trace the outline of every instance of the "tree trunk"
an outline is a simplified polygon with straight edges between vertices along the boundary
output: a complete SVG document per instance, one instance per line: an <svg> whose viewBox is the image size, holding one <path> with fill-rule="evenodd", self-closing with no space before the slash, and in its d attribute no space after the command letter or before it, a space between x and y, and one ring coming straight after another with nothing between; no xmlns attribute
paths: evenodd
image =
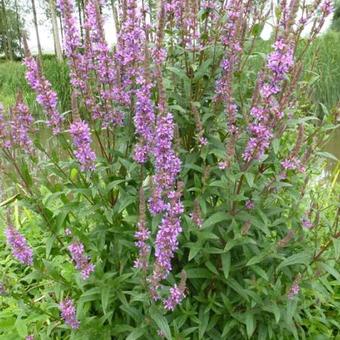
<svg viewBox="0 0 340 340"><path fill-rule="evenodd" d="M8 29L7 15L5 5L4 0L1 0L2 12L2 22L4 30L3 30L5 37L4 37L6 41L4 44L4 47L6 58L10 60L14 60L14 57L12 47L12 43L10 33Z"/></svg>
<svg viewBox="0 0 340 340"><path fill-rule="evenodd" d="M31 0L33 14L33 18L35 29L37 41L38 49L38 53L40 58L42 58L42 51L41 46L39 32L38 27L37 12L36 14L35 0Z"/></svg>
<svg viewBox="0 0 340 340"><path fill-rule="evenodd" d="M19 49L20 57L23 57L22 48L22 33L20 29L20 18L18 5L17 0L15 0L15 9L17 24L17 31L19 43Z"/></svg>
<svg viewBox="0 0 340 340"><path fill-rule="evenodd" d="M58 25L57 20L56 9L55 0L49 0L49 2L51 14L52 28L54 41L56 56L58 61L62 61L63 59L62 51L59 36Z"/></svg>
<svg viewBox="0 0 340 340"><path fill-rule="evenodd" d="M61 43L63 47L64 45L64 35L63 28L63 24L61 16L59 16L60 31L61 35Z"/></svg>

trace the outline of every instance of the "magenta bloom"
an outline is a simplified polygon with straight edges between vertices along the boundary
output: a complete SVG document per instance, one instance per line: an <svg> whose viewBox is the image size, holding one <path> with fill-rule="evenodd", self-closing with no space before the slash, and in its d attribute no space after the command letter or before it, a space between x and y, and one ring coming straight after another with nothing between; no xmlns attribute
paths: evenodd
<svg viewBox="0 0 340 340"><path fill-rule="evenodd" d="M13 226L9 225L5 231L5 234L7 239L7 243L11 249L13 255L17 260L23 264L28 265L32 265L33 263L33 252L31 248L29 246L24 236L19 233Z"/></svg>
<svg viewBox="0 0 340 340"><path fill-rule="evenodd" d="M67 325L68 325L73 329L78 329L80 325L80 324L76 317L76 309L72 300L68 298L64 300L59 304L59 308L61 312L61 316Z"/></svg>
<svg viewBox="0 0 340 340"><path fill-rule="evenodd" d="M131 102L132 96L135 93L131 89L134 79L138 76L139 67L135 67L144 61L144 44L145 38L141 23L141 17L139 12L137 12L137 0L126 0L126 15L122 23L121 29L118 36L115 56L122 78L122 84L118 91L122 103L125 102L128 106Z"/></svg>
<svg viewBox="0 0 340 340"><path fill-rule="evenodd" d="M96 156L94 152L91 148L91 138L89 125L85 121L79 120L72 123L69 131L72 136L74 145L76 149L75 154L80 164L83 171L91 170L95 170L95 164Z"/></svg>
<svg viewBox="0 0 340 340"><path fill-rule="evenodd" d="M37 95L37 99L38 103L42 106L49 118L48 124L53 128L53 133L56 134L60 132L63 118L58 111L57 106L57 95L55 91L53 91L50 82L40 73L38 62L32 57L30 56L25 58L24 63L27 67L26 78L28 82Z"/></svg>
<svg viewBox="0 0 340 340"><path fill-rule="evenodd" d="M249 126L249 131L251 135L243 155L243 159L248 162L260 159L268 148L273 137L274 129L278 121L283 118L283 112L277 100L276 96L281 90L283 82L291 70L294 64L294 58L293 49L287 39L279 36L273 46L275 50L267 57L266 73L260 74L259 81L259 92L261 96L260 103L251 108L250 113L253 118L253 122Z"/></svg>
<svg viewBox="0 0 340 340"><path fill-rule="evenodd" d="M154 300L158 300L159 296L157 291L160 286L160 281L166 278L172 269L172 265L171 262L178 247L178 237L182 230L180 216L183 212L184 209L181 200L181 190L176 191L170 191L168 194L169 202L166 206L166 211L160 226L156 237L155 256L156 258L152 275L149 279L151 296Z"/></svg>
<svg viewBox="0 0 340 340"><path fill-rule="evenodd" d="M32 128L33 118L30 113L28 106L24 103L21 94L17 99L16 105L14 107L11 111L11 117L10 126L11 130L10 134L11 140L10 144L20 148L27 153L31 153L33 148L33 143L29 135Z"/></svg>
<svg viewBox="0 0 340 340"><path fill-rule="evenodd" d="M152 214L160 213L166 209L166 205L164 201L164 196L168 190L170 190L175 184L177 176L180 171L180 160L175 153L172 147L172 141L174 133L174 128L173 117L170 113L165 116L160 116L157 123L156 132L154 150L153 149L155 160L155 174L153 177L154 190L150 202L150 210Z"/></svg>
<svg viewBox="0 0 340 340"><path fill-rule="evenodd" d="M96 0L89 0L86 5L85 10L85 27L89 33L89 39L87 49L87 59L92 59L88 63L95 72L96 78L98 85L99 97L101 98L100 103L96 108L92 114L94 119L102 119L104 126L111 124L122 124L123 120L123 114L118 110L114 109L115 104L114 101L119 99L117 96L116 84L119 82L116 74L116 67L108 45L105 39L103 25L103 19L99 8L102 4L102 1Z"/></svg>
<svg viewBox="0 0 340 340"><path fill-rule="evenodd" d="M80 91L86 91L87 87L88 73L88 67L87 62L85 56L81 54L80 49L83 47L80 38L79 31L77 27L75 14L74 9L73 0L58 0L57 4L60 10L61 15L63 19L65 38L64 37L66 56L68 57L68 61L70 68L70 72L71 82L74 87Z"/></svg>
<svg viewBox="0 0 340 340"><path fill-rule="evenodd" d="M300 290L300 286L299 285L297 282L294 282L290 289L288 293L288 299L292 299L298 294Z"/></svg>
<svg viewBox="0 0 340 340"><path fill-rule="evenodd" d="M303 228L307 229L311 229L313 228L313 224L308 218L304 217L301 221Z"/></svg>
<svg viewBox="0 0 340 340"><path fill-rule="evenodd" d="M95 266L89 261L89 257L87 256L86 256L83 244L79 242L74 242L68 246L68 249L75 264L77 270L81 271L81 275L84 280L88 279L90 275L94 270Z"/></svg>
<svg viewBox="0 0 340 340"><path fill-rule="evenodd" d="M136 241L135 244L139 249L139 253L138 257L135 261L134 266L139 269L143 269L146 270L147 268L147 258L150 251L150 247L147 243L150 237L150 231L147 229L145 221L139 221L137 227L138 225L138 230L135 234Z"/></svg>
<svg viewBox="0 0 340 340"><path fill-rule="evenodd" d="M149 82L144 71L141 70L142 73L138 79L140 87L136 92L136 106L134 120L136 131L140 138L140 140L135 149L134 159L139 163L144 163L152 151L154 134L155 124L155 117L153 105L151 99L151 90L152 86Z"/></svg>
<svg viewBox="0 0 340 340"><path fill-rule="evenodd" d="M173 288L172 286L170 289L170 296L163 302L164 304L165 309L173 311L178 304L180 304L184 297L185 297L183 289L175 284Z"/></svg>
<svg viewBox="0 0 340 340"><path fill-rule="evenodd" d="M254 209L255 205L253 201L249 199L249 201L248 199L245 203L246 210L247 209L249 210Z"/></svg>

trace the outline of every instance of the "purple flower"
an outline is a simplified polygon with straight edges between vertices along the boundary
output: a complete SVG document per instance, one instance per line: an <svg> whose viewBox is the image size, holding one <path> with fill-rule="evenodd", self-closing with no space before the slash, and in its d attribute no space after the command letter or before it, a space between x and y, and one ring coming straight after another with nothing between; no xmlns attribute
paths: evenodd
<svg viewBox="0 0 340 340"><path fill-rule="evenodd" d="M283 82L294 65L294 59L293 48L286 37L279 36L273 45L274 51L267 57L266 72L261 73L259 77L259 92L261 96L258 103L251 108L250 113L254 120L249 126L250 137L243 155L243 159L247 162L262 158L265 152L268 148L273 137L274 128L283 116L283 111L278 102L276 96L281 90Z"/></svg>
<svg viewBox="0 0 340 340"><path fill-rule="evenodd" d="M326 0L322 3L321 8L322 13L323 11L324 16L327 16L331 14L334 10L333 1L331 0Z"/></svg>
<svg viewBox="0 0 340 340"><path fill-rule="evenodd" d="M79 162L83 171L91 170L95 170L95 163L96 157L95 153L91 148L91 138L89 125L85 121L79 120L72 123L70 127L69 131L72 136L74 145L76 149L75 151L75 155Z"/></svg>
<svg viewBox="0 0 340 340"><path fill-rule="evenodd" d="M141 187L139 198L140 202L139 205L139 221L137 225L138 229L135 235L136 241L135 243L139 250L138 258L136 260L134 264L135 267L146 271L148 264L148 256L150 251L150 247L147 243L150 237L150 232L147 227L146 223L145 208L145 200L144 191Z"/></svg>
<svg viewBox="0 0 340 340"><path fill-rule="evenodd" d="M248 199L245 203L246 210L247 209L249 210L254 209L255 205L253 201L249 199L249 201Z"/></svg>
<svg viewBox="0 0 340 340"><path fill-rule="evenodd" d="M30 335L26 336L25 340L34 340L34 336L33 335Z"/></svg>
<svg viewBox="0 0 340 340"><path fill-rule="evenodd" d="M221 42L225 49L224 57L221 63L222 73L221 77L216 84L216 95L215 100L222 100L224 105L228 124L228 129L229 133L235 135L238 131L236 124L237 107L234 101L232 85L234 72L240 60L242 50L239 43L240 35L242 31L239 27L244 24L242 15L244 3L239 0L230 0L224 9L227 19L223 27L221 38Z"/></svg>
<svg viewBox="0 0 340 340"><path fill-rule="evenodd" d="M294 282L290 289L288 293L288 299L293 299L297 294L298 296L299 290L300 292L300 287L298 283L299 282Z"/></svg>
<svg viewBox="0 0 340 340"><path fill-rule="evenodd" d="M136 98L135 111L134 122L136 130L136 134L139 135L139 141L135 148L134 159L139 163L145 163L152 150L155 132L155 117L154 110L151 98L151 90L152 86L149 81L146 70L145 71L141 66L140 70L140 74L138 80L139 87L136 92Z"/></svg>
<svg viewBox="0 0 340 340"><path fill-rule="evenodd" d="M85 10L85 27L89 34L89 39L87 49L87 59L91 59L91 67L95 72L98 83L100 101L93 113L93 119L102 119L104 126L108 126L110 124L122 124L123 118L122 113L114 108L115 104L114 102L117 98L116 92L117 94L116 84L118 81L116 73L116 67L108 45L105 39L103 25L103 19L100 11L101 1L97 0L89 0L86 5Z"/></svg>
<svg viewBox="0 0 340 340"><path fill-rule="evenodd" d="M185 296L184 293L183 289L182 289L175 284L173 288L172 286L170 289L170 296L164 301L164 305L165 309L173 311L178 304L180 304L184 297Z"/></svg>
<svg viewBox="0 0 340 340"><path fill-rule="evenodd" d="M297 170L301 172L304 172L305 170L304 166L302 165L301 160L295 157L290 157L281 162L281 165L284 169L289 170L289 169L293 170Z"/></svg>
<svg viewBox="0 0 340 340"><path fill-rule="evenodd" d="M155 174L153 177L153 183L154 189L152 197L150 200L150 210L153 215L161 212L166 208L163 195L174 186L176 181L176 178L180 170L180 160L176 155L172 148L172 142L174 131L173 117L170 113L165 116L160 116L157 123L155 137L155 143L153 151L155 159Z"/></svg>
<svg viewBox="0 0 340 340"><path fill-rule="evenodd" d="M74 242L68 246L68 249L75 264L77 270L81 271L81 275L84 280L88 279L90 275L94 270L95 266L89 261L89 257L85 255L84 247L82 243L78 242Z"/></svg>
<svg viewBox="0 0 340 340"><path fill-rule="evenodd" d="M33 252L32 250L27 243L27 242L24 236L19 233L12 225L9 225L5 231L5 234L7 239L7 243L11 249L13 255L17 260L23 264L32 266L33 262Z"/></svg>
<svg viewBox="0 0 340 340"><path fill-rule="evenodd" d="M64 38L66 55L68 58L70 68L71 84L77 89L84 91L88 85L86 84L88 73L87 64L84 56L79 52L82 47L79 32L77 28L76 20L74 11L73 0L58 0L57 5L59 8L63 20L64 32L65 36Z"/></svg>
<svg viewBox="0 0 340 340"><path fill-rule="evenodd" d="M76 317L76 309L73 302L70 298L64 300L59 304L59 308L61 312L61 316L67 325L68 325L73 329L78 329L80 325L80 324Z"/></svg>
<svg viewBox="0 0 340 340"><path fill-rule="evenodd" d="M139 255L134 264L135 268L142 269L146 270L147 268L147 257L150 251L150 247L146 242L149 240L150 236L150 232L146 227L145 221L140 221L137 226L138 226L138 230L135 234L135 238L138 240L135 243L136 245L139 249Z"/></svg>
<svg viewBox="0 0 340 340"><path fill-rule="evenodd" d="M132 96L134 93L132 87L134 80L139 74L139 69L138 65L144 61L144 42L145 40L144 31L141 24L141 16L139 12L137 12L137 0L126 0L126 14L122 23L121 29L118 36L115 56L121 75L122 82L121 86L118 90L120 93L119 97L128 105L131 103Z"/></svg>
<svg viewBox="0 0 340 340"><path fill-rule="evenodd" d="M178 237L182 230L180 216L183 212L183 206L181 200L181 192L182 188L181 187L176 191L170 191L168 194L169 202L166 206L166 211L156 236L155 258L156 258L152 275L149 279L151 295L155 301L159 298L157 291L160 285L160 281L166 278L172 269L171 262L178 247Z"/></svg>
<svg viewBox="0 0 340 340"><path fill-rule="evenodd" d="M7 141L10 143L7 145L15 146L20 148L26 152L31 154L33 147L33 143L29 135L32 128L33 118L30 113L27 105L23 101L22 95L20 93L17 98L16 106L11 110L10 133L11 141Z"/></svg>
<svg viewBox="0 0 340 340"><path fill-rule="evenodd" d="M57 96L56 92L52 90L50 82L41 74L37 61L33 57L29 56L24 59L24 63L27 67L26 78L28 82L37 95L37 101L43 108L49 117L48 123L53 129L54 134L60 133L63 118L58 111L57 106Z"/></svg>
<svg viewBox="0 0 340 340"><path fill-rule="evenodd" d="M91 72L94 68L93 63L93 56L90 48L82 44L79 31L77 27L77 22L74 10L73 0L58 0L57 2L63 21L64 35L65 49L70 71L71 84L77 93L82 95L87 109L92 115L94 119L98 118L100 110L97 104L91 87L90 80ZM81 50L85 50L84 54Z"/></svg>
<svg viewBox="0 0 340 340"><path fill-rule="evenodd" d="M303 227L303 228L308 229L312 229L314 225L313 224L307 217L303 217L305 218L302 218L301 223Z"/></svg>

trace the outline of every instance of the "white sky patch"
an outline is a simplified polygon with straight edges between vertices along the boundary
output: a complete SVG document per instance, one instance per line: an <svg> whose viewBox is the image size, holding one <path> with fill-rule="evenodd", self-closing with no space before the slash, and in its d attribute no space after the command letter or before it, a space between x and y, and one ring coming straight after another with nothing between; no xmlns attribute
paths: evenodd
<svg viewBox="0 0 340 340"><path fill-rule="evenodd" d="M54 44L52 32L52 27L50 19L45 19L43 23L39 22L39 29L40 37L43 53L54 53ZM104 12L104 24L105 36L108 43L111 47L116 41L116 35L113 18L112 17L112 12L106 8ZM38 53L36 36L33 23L33 19L31 11L25 15L25 27L28 32L29 36L29 46L33 54ZM269 20L269 22L264 25L264 28L261 34L262 39L267 40L270 38L272 30L272 25L274 20ZM330 15L326 20L322 30L322 32L326 31L329 27L333 18ZM37 10L38 18L46 18L45 14L41 8L37 5ZM311 27L309 24L309 28L307 25L303 35L307 35ZM59 26L59 19L58 24Z"/></svg>

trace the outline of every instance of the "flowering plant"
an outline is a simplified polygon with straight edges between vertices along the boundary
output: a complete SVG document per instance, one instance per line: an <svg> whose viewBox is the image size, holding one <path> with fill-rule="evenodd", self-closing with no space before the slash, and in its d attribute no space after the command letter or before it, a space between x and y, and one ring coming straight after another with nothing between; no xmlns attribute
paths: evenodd
<svg viewBox="0 0 340 340"><path fill-rule="evenodd" d="M284 338L313 336L318 330L306 328L308 318L320 319L322 314L312 302L323 289L333 293L332 277L340 277L335 267L324 260L333 256L333 244L338 255L340 233L338 229L339 207L333 205L325 214L308 182L322 162L319 146L332 127L328 113L322 121L313 115L313 104L301 109L304 100L309 100L303 79L305 53L321 29L332 8L330 0L315 1L311 4L281 0L272 19L267 1L159 1L156 6L129 0L122 1L119 12L117 43L112 51L105 40L100 0L87 0L85 11L85 39L81 39L75 20L73 0L59 0L58 5L64 26L65 52L69 69L72 94L70 111L61 112L58 107L58 95L44 75L42 65L26 50L27 79L46 118L34 120L20 93L15 107L0 115L0 144L10 183L6 191L8 198L0 205L9 213L6 225L7 248L0 253L7 260L2 263L1 292L8 292L0 318L13 310L13 300L20 300L4 331L8 339L19 336L46 339L133 339L162 338L173 339ZM273 45L267 56L258 52L263 22L274 20ZM306 24L312 27L307 39L300 37ZM321 321L331 331L335 317ZM47 140L38 131L49 129Z"/></svg>

